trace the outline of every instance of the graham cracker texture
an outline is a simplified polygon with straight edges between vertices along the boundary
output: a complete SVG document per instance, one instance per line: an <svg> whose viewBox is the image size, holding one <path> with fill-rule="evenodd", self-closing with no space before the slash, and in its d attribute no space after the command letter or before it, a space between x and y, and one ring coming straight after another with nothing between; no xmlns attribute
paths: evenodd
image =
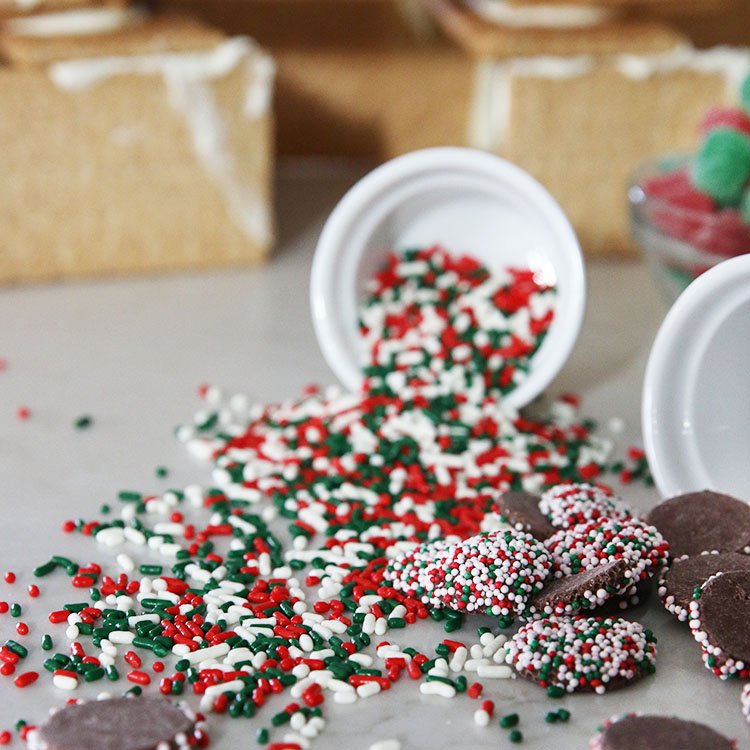
<svg viewBox="0 0 750 750"><path fill-rule="evenodd" d="M119 42L113 39L86 60L48 63L49 54L31 56L41 64L0 66L0 137L5 146L0 152L0 173L14 177L0 181L0 223L4 227L0 250L0 282L10 282L238 264L263 259L272 245L271 193L273 136L268 103L273 68L267 55L245 39L221 39L218 45L210 32L203 52L169 51L173 68L168 76L159 66L158 58L143 56L139 45L126 48L137 54L128 56ZM212 74L195 78L180 75L180 62L201 60L200 55L213 55ZM120 60L112 70L106 67L113 59ZM121 58L106 57L113 48Z"/></svg>
<svg viewBox="0 0 750 750"><path fill-rule="evenodd" d="M0 0L0 19L10 17L42 13L59 12L75 9L108 6L120 7L126 4L127 0L36 0L36 2L24 2L20 0Z"/></svg>
<svg viewBox="0 0 750 750"><path fill-rule="evenodd" d="M654 73L642 79L625 75L612 63L602 62L583 73L562 78L513 72L513 64L495 66L493 92L485 91L485 96L499 97L511 103L505 123L495 122L494 136L483 144L527 170L549 189L569 217L587 254L595 256L634 254L635 250L629 238L627 194L631 176L640 162L649 157L682 151L688 153L695 148L697 123L708 107L732 98L727 76L720 72L702 72L686 67Z"/></svg>
<svg viewBox="0 0 750 750"><path fill-rule="evenodd" d="M101 33L79 36L30 37L13 34L13 21L7 23L8 33L0 34L0 54L15 66L41 66L62 60L112 56L129 56L177 52L206 51L220 44L226 37L222 32L206 26L190 18L171 15L151 18L127 25L115 33Z"/></svg>

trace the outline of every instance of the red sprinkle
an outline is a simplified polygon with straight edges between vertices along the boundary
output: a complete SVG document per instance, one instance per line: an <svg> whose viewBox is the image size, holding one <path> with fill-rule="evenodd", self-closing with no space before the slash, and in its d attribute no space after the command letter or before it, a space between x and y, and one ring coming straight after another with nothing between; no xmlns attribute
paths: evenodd
<svg viewBox="0 0 750 750"><path fill-rule="evenodd" d="M29 633L29 629L28 625L24 622L18 622L16 626L16 630L19 636L24 636Z"/></svg>
<svg viewBox="0 0 750 750"><path fill-rule="evenodd" d="M30 409L26 406L22 406L17 409L16 413L18 420L25 421L29 419L31 415Z"/></svg>
<svg viewBox="0 0 750 750"><path fill-rule="evenodd" d="M65 622L70 614L67 610L58 610L50 613L48 617L49 621L54 624Z"/></svg>
<svg viewBox="0 0 750 750"><path fill-rule="evenodd" d="M12 571L7 571L4 576L5 581L9 584L13 584L16 580L16 574Z"/></svg>
<svg viewBox="0 0 750 750"><path fill-rule="evenodd" d="M93 586L96 582L95 578L91 576L87 575L77 575L72 578L71 582L74 587L79 588L88 588Z"/></svg>
<svg viewBox="0 0 750 750"><path fill-rule="evenodd" d="M139 655L133 651L129 649L124 655L124 659L129 665L135 669L139 669L142 665L142 661Z"/></svg>
<svg viewBox="0 0 750 750"><path fill-rule="evenodd" d="M12 737L11 733L7 730L3 730L5 731L0 732L0 745L7 745L11 743Z"/></svg>
<svg viewBox="0 0 750 750"><path fill-rule="evenodd" d="M37 598L40 593L39 587L35 584L30 584L27 589L28 595L32 598Z"/></svg>
<svg viewBox="0 0 750 750"><path fill-rule="evenodd" d="M481 683L475 682L468 687L467 692L470 698L475 699L482 695L483 690L483 686Z"/></svg>
<svg viewBox="0 0 750 750"><path fill-rule="evenodd" d="M150 676L146 673L142 671L137 670L133 670L128 673L127 678L130 681L139 685L146 685L150 684L151 680Z"/></svg>
<svg viewBox="0 0 750 750"><path fill-rule="evenodd" d="M23 688L37 681L39 677L38 673L34 671L29 671L19 675L14 679L14 683L17 688Z"/></svg>
<svg viewBox="0 0 750 750"><path fill-rule="evenodd" d="M8 603L4 601L0 601L0 614L2 614L7 613L9 609L9 605Z"/></svg>

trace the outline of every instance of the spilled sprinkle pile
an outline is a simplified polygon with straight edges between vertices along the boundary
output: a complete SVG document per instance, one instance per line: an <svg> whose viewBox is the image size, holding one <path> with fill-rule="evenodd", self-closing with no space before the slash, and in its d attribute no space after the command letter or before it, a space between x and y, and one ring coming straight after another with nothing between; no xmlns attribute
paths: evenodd
<svg viewBox="0 0 750 750"><path fill-rule="evenodd" d="M361 314L366 380L360 394L310 387L297 399L274 405L255 405L239 394L226 399L216 387L203 387L204 408L176 434L191 453L212 463L212 483L151 495L129 490L119 492L120 517L67 521L63 530L88 536L111 554L119 569L53 556L33 572L39 577L67 575L76 594L49 614L50 632L40 643L47 656L43 664L57 689L73 690L85 683L129 681L132 694L155 682L163 695L195 694L202 711L268 719L257 733L261 745L283 732L268 748L306 748L325 726L324 702L352 703L370 698L405 676L419 682L422 694L482 696L482 681L511 677L506 635L480 627L478 638L444 639L431 654L393 643L394 634L425 617L442 622L447 633L460 629L465 612L490 612L502 628L524 610L526 599L538 590L552 563L543 546L530 538L516 551L517 531L506 537L491 509L505 489L539 492L557 484L592 480L607 470L610 444L593 433L593 424L578 417L575 400L568 396L552 405L547 415L533 419L503 405L502 397L523 379L554 318L555 288L524 268L492 273L474 260L433 248L391 257L374 280ZM424 572L416 570L421 546L447 540L465 540L456 567L427 576L436 600L423 602ZM19 688L39 675L22 669L30 649L10 640L0 650L1 674L21 673ZM502 577L532 548L509 591L467 580L474 575ZM405 586L391 575L394 559L411 555L416 586ZM270 714L263 705L280 693L290 696L283 710ZM486 700L474 715L478 724L489 722L494 707ZM564 711L549 721L568 721Z"/></svg>

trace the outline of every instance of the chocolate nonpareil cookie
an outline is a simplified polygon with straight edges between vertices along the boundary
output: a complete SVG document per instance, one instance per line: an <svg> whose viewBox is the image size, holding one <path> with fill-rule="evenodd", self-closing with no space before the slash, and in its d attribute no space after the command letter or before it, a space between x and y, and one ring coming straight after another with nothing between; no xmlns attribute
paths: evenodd
<svg viewBox="0 0 750 750"><path fill-rule="evenodd" d="M130 696L70 704L52 714L29 738L29 749L34 750L139 750L173 750L202 744L201 738L205 736L196 716L185 706L175 704L163 698Z"/></svg>
<svg viewBox="0 0 750 750"><path fill-rule="evenodd" d="M722 679L736 677L746 679L750 677L750 605L750 571L735 571L718 574L708 579L689 606L689 624L693 635L701 647L704 663L714 674Z"/></svg>
<svg viewBox="0 0 750 750"><path fill-rule="evenodd" d="M607 722L601 733L592 738L589 746L591 750L688 750L734 750L734 743L706 725L673 717L649 715L628 715Z"/></svg>
<svg viewBox="0 0 750 750"><path fill-rule="evenodd" d="M559 528L565 528L602 519L628 520L634 517L634 513L630 506L614 494L613 490L607 486L584 483L570 483L557 485L544 492L540 499L540 510L552 526Z"/></svg>
<svg viewBox="0 0 750 750"><path fill-rule="evenodd" d="M705 553L675 561L669 568L665 568L659 581L658 595L665 608L682 622L687 621L691 602L695 599L697 590L710 578L719 573L741 570L750 571L750 556L737 553Z"/></svg>
<svg viewBox="0 0 750 750"><path fill-rule="evenodd" d="M560 530L544 542L553 562L553 577L557 579L579 576L582 572L599 570L610 563L621 561L625 562L625 568L615 567L610 571L621 570L623 575L617 584L609 577L607 587L597 589L597 607L610 599L620 598L625 605L637 602L638 587L659 572L668 559L668 544L656 528L634 518L623 520L601 518L595 521Z"/></svg>
<svg viewBox="0 0 750 750"><path fill-rule="evenodd" d="M561 689L567 692L595 692L599 694L623 687L655 671L655 639L651 632L638 623L616 618L590 617L553 617L533 621L523 626L506 644L506 660L520 675L536 681L543 687Z"/></svg>
<svg viewBox="0 0 750 750"><path fill-rule="evenodd" d="M647 522L657 527L670 544L670 551L674 559L687 555L692 556L705 551L734 552L750 552L750 506L738 499L724 494L706 490L677 496L660 503L648 515Z"/></svg>

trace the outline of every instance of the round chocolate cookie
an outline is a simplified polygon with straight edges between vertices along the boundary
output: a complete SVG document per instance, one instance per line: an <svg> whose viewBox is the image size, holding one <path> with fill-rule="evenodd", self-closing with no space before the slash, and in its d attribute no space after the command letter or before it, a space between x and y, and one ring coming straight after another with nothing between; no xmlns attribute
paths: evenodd
<svg viewBox="0 0 750 750"><path fill-rule="evenodd" d="M663 570L658 586L658 595L665 608L681 622L687 621L690 606L698 589L710 578L719 573L741 570L750 571L750 556L737 553L715 553L697 555L677 560L668 568Z"/></svg>
<svg viewBox="0 0 750 750"><path fill-rule="evenodd" d="M715 575L706 581L689 606L689 624L693 635L701 647L704 663L714 674L722 679L733 677L750 678L750 630L747 625L750 620L750 571L734 571Z"/></svg>
<svg viewBox="0 0 750 750"><path fill-rule="evenodd" d="M531 602L531 612L546 616L563 614L568 615L591 610L603 606L606 602L619 595L624 580L626 580L627 564L623 559L609 561L604 564L581 572L577 574L551 580Z"/></svg>
<svg viewBox="0 0 750 750"><path fill-rule="evenodd" d="M446 608L468 613L479 612L497 617L504 627L511 624L515 616L523 614L527 608L529 599L539 592L551 569L551 560L543 544L528 533L511 529L487 532L451 544L431 542L423 545L389 562L383 577L398 591L420 598L423 603L436 608Z"/></svg>
<svg viewBox="0 0 750 750"><path fill-rule="evenodd" d="M655 671L655 640L651 632L638 623L617 618L587 617L553 617L533 621L523 626L506 644L506 660L520 675L536 681L544 688L556 687L567 692L595 692L599 694L623 687Z"/></svg>
<svg viewBox="0 0 750 750"><path fill-rule="evenodd" d="M38 728L29 744L30 748L38 750L80 750L84 748L95 748L99 750L146 750L186 748L196 743L196 717L186 708L175 704L163 698L141 697L120 697L105 700L84 702L68 705L53 714Z"/></svg>
<svg viewBox="0 0 750 750"><path fill-rule="evenodd" d="M735 497L706 490L677 496L660 503L648 515L647 522L657 527L670 544L670 551L674 559L684 556L692 556L707 551L732 552L750 552L750 506Z"/></svg>
<svg viewBox="0 0 750 750"><path fill-rule="evenodd" d="M647 715L641 716L631 714L606 723L601 733L591 739L590 750L687 750L734 750L734 743L714 730L702 724L673 717Z"/></svg>
<svg viewBox="0 0 750 750"><path fill-rule="evenodd" d="M496 511L501 518L518 530L527 532L536 538L543 541L554 533L555 529L540 511L539 504L540 500L539 496L519 491L508 491L503 493L498 502Z"/></svg>

